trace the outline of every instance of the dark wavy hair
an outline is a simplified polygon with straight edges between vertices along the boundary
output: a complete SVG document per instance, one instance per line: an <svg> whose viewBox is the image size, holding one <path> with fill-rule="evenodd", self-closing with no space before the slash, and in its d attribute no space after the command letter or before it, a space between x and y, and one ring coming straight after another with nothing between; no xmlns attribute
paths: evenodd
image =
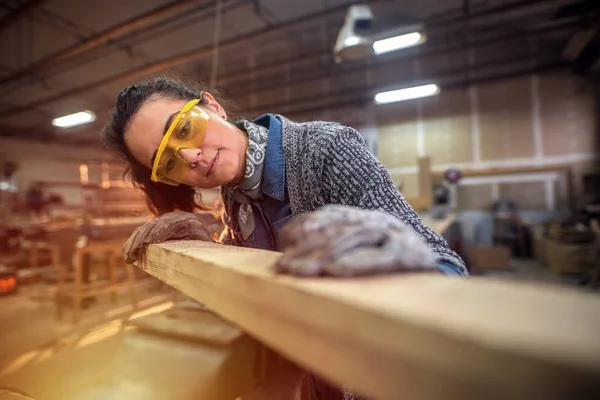
<svg viewBox="0 0 600 400"><path fill-rule="evenodd" d="M204 204L194 188L183 184L176 186L151 181L151 170L137 161L135 159L125 145L124 136L134 117L144 103L162 97L189 100L201 98L200 105L208 103L201 95L206 89L197 84L188 84L166 77L158 77L138 84L130 86L121 91L118 95L109 120L102 131L102 141L105 147L116 152L128 164L126 175L132 182L134 186L141 190L145 195L147 205L153 214L158 215L173 211L204 211L212 209Z"/></svg>

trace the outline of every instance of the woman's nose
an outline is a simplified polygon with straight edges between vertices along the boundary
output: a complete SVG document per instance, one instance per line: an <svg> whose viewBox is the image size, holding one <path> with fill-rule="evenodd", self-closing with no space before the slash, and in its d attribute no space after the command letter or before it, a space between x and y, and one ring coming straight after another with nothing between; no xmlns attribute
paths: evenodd
<svg viewBox="0 0 600 400"><path fill-rule="evenodd" d="M184 149L179 149L179 154L186 163L190 164L199 163L202 156L202 152L200 148L194 149L190 149L182 148Z"/></svg>

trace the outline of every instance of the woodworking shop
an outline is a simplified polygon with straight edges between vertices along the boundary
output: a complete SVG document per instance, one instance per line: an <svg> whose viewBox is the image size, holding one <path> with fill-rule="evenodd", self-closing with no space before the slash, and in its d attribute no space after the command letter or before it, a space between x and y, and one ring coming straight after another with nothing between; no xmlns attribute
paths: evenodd
<svg viewBox="0 0 600 400"><path fill-rule="evenodd" d="M0 400L600 400L600 0L0 0Z"/></svg>

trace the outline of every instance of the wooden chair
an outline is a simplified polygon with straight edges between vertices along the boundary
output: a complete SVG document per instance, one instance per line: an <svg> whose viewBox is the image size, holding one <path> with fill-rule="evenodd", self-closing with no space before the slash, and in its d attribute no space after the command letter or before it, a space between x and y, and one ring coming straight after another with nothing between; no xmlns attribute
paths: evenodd
<svg viewBox="0 0 600 400"><path fill-rule="evenodd" d="M127 287L132 305L137 309L137 299L134 288L135 280L133 266L122 262L120 257L123 240L100 242L94 242L71 237L66 240L62 239L61 260L57 260L58 270L56 313L58 319L62 318L64 305L70 300L73 308L73 323L78 323L80 319L83 300L87 298L105 293L111 293L111 302L116 303L116 291ZM87 255L91 258L92 255L103 255L100 265L106 268L107 279L97 280L93 278L92 269L98 266L91 263L87 266L84 260ZM125 279L122 283L117 281L117 270L120 266L125 269ZM66 282L72 277L72 283ZM70 250L71 257L68 256Z"/></svg>

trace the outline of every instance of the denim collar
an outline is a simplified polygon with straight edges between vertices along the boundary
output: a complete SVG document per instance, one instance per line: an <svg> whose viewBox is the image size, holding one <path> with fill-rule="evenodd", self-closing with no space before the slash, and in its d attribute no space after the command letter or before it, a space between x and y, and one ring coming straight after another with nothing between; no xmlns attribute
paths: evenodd
<svg viewBox="0 0 600 400"><path fill-rule="evenodd" d="M263 172L262 191L264 194L281 201L284 200L286 182L285 171L285 160L282 139L282 126L281 121L271 114L265 114L254 121L255 124L266 127L269 131L267 146L267 150Z"/></svg>

